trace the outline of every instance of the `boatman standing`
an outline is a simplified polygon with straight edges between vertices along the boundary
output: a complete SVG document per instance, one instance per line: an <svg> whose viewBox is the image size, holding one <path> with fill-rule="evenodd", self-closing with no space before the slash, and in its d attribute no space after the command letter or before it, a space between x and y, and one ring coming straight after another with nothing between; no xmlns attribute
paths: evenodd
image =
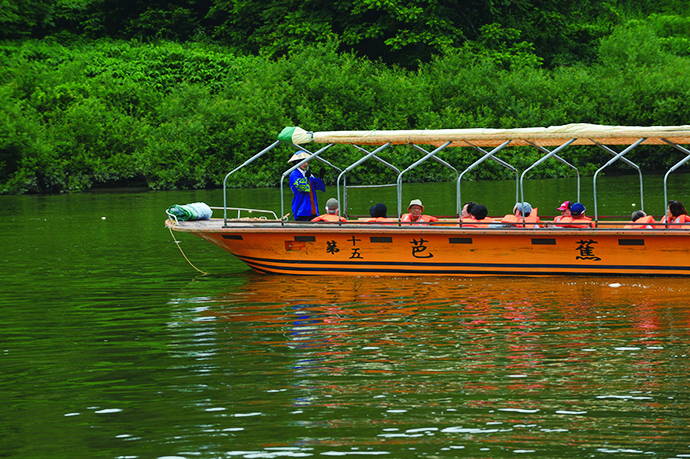
<svg viewBox="0 0 690 459"><path fill-rule="evenodd" d="M319 172L319 177L315 177L311 172L308 162L304 162L289 175L290 186L293 192L292 209L293 216L295 221L310 221L318 216L318 204L316 194L316 190L325 191L325 184L323 180L325 173L325 168L321 168ZM301 151L294 154L288 161L289 163L298 162L309 157L308 153Z"/></svg>

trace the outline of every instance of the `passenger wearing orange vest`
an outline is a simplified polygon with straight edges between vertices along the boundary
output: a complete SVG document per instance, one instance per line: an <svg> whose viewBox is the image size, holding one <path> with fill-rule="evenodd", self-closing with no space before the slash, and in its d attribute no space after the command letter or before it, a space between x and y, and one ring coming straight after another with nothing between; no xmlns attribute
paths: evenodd
<svg viewBox="0 0 690 459"><path fill-rule="evenodd" d="M469 201L464 204L462 209L460 213L459 222L460 223L464 222L466 219L469 223L469 219L471 218L470 210L478 203L471 201Z"/></svg>
<svg viewBox="0 0 690 459"><path fill-rule="evenodd" d="M373 217L365 222L370 223L385 223L398 221L387 217L387 205L379 203L370 208L370 216Z"/></svg>
<svg viewBox="0 0 690 459"><path fill-rule="evenodd" d="M654 228L653 224L656 223L653 216L649 216L645 214L645 212L641 210L637 210L632 213L630 222L623 227L626 229L652 229Z"/></svg>
<svg viewBox="0 0 690 459"><path fill-rule="evenodd" d="M418 225L427 224L430 222L436 222L439 220L436 217L422 214L424 207L420 199L413 199L407 209L409 213L403 214L401 217L401 222L406 223L413 225Z"/></svg>
<svg viewBox="0 0 690 459"><path fill-rule="evenodd" d="M462 228L469 227L481 228L488 229L493 221L492 219L486 218L488 214L487 208L483 205L479 204L476 204L469 209L470 217L462 219Z"/></svg>
<svg viewBox="0 0 690 459"><path fill-rule="evenodd" d="M330 198L327 202L325 210L326 210L326 214L321 215L311 220L313 222L346 222L346 218L338 216L339 204L336 198Z"/></svg>
<svg viewBox="0 0 690 459"><path fill-rule="evenodd" d="M690 219L684 206L681 201L669 201L666 216L663 217L661 223L668 223L667 229L690 229Z"/></svg>
<svg viewBox="0 0 690 459"><path fill-rule="evenodd" d="M554 224L559 223L562 219L567 217L571 217L570 208L572 204L570 201L565 201L556 209L560 211L561 211L561 215L554 218Z"/></svg>
<svg viewBox="0 0 690 459"><path fill-rule="evenodd" d="M580 203L575 203L570 206L570 217L565 217L556 224L557 227L568 228L594 228L594 223L590 220L592 219L584 215L586 209L585 206Z"/></svg>
<svg viewBox="0 0 690 459"><path fill-rule="evenodd" d="M500 222L509 227L532 228L538 228L540 220L537 214L537 209L533 209L531 205L527 202L520 203L516 203L513 210L513 214L507 214ZM523 214L524 216L524 222L523 219Z"/></svg>

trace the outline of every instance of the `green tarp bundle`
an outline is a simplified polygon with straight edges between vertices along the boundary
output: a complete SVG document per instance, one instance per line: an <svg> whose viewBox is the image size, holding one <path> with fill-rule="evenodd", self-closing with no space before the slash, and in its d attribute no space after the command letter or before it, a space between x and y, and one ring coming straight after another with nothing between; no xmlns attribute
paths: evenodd
<svg viewBox="0 0 690 459"><path fill-rule="evenodd" d="M193 203L184 205L173 205L168 209L168 213L176 216L178 220L182 221L193 220L207 220L211 218L212 210L208 205L202 202Z"/></svg>

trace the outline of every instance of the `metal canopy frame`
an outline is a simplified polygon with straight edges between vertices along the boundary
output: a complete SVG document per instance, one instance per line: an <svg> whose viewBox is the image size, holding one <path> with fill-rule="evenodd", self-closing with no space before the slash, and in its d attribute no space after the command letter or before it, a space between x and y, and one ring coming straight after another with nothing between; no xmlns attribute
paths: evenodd
<svg viewBox="0 0 690 459"><path fill-rule="evenodd" d="M578 168L571 164L557 154L559 152L578 139L570 139L570 140L551 151L543 147L532 142L527 142L531 145L547 155L536 162L526 170L523 173L520 180L521 185L520 186L522 191L522 181L526 172L542 163L547 159L552 157L575 171L577 176L577 202L580 202L581 179ZM521 202L524 202L524 193L521 191Z"/></svg>
<svg viewBox="0 0 690 459"><path fill-rule="evenodd" d="M391 144L390 143L386 143L373 151L369 152L361 147L355 145L351 145L358 149L366 154L365 156L349 166L340 173L337 179L336 185L337 191L338 201L340 202L341 197L340 190L340 182L343 177L351 170L358 166L372 157L395 171L399 171L396 167L377 157L376 154L388 148ZM342 216L342 210L343 209L339 208L339 217Z"/></svg>
<svg viewBox="0 0 690 459"><path fill-rule="evenodd" d="M223 214L224 222L223 226L227 228L227 181L230 176L231 175L270 151L278 145L281 141L276 141L268 147L256 154L239 166L227 174L226 175L223 181L223 206L224 210Z"/></svg>
<svg viewBox="0 0 690 459"><path fill-rule="evenodd" d="M645 140L645 138L640 138L635 142L631 145L630 145L621 152L617 154L610 160L596 171L594 175L593 182L593 189L594 211L594 219L596 223L598 220L598 211L597 190L596 183L598 175L602 170L615 162L626 154L631 151Z"/></svg>
<svg viewBox="0 0 690 459"><path fill-rule="evenodd" d="M683 159L670 168L665 175L663 184L664 192L664 203L663 207L664 211L664 215L666 215L666 210L668 205L667 192L667 179L670 173L674 171L689 160L690 160L690 151L681 146L667 140L668 139L663 138L662 140L680 151L688 155Z"/></svg>
<svg viewBox="0 0 690 459"><path fill-rule="evenodd" d="M640 184L640 202L641 210L644 211L644 202L643 179L641 169L634 163L625 157L621 156L619 159L636 169L638 171ZM615 157L619 154L615 152L615 151L608 147L597 142L593 142L598 146L608 152ZM596 215L596 202L595 200L595 217Z"/></svg>
<svg viewBox="0 0 690 459"><path fill-rule="evenodd" d="M431 158L435 159L443 165L452 169L457 174L457 170L446 162L434 156L445 149L445 148L452 143L449 141L431 152L426 151L425 149L414 144L410 145L425 153L425 156L418 160L401 172L398 175L396 183L397 185L397 195L398 213L397 213L399 224L402 214L402 176L409 171Z"/></svg>
<svg viewBox="0 0 690 459"><path fill-rule="evenodd" d="M469 145L478 151L484 153L484 156L477 160L467 168L458 176L456 189L457 209L458 216L460 216L462 204L461 197L461 185L460 185L463 175L476 167L487 159L492 158L505 167L510 168L516 171L516 169L498 158L494 158L494 155L500 151L510 143L510 140L506 141L489 152L486 152L482 149L473 145Z"/></svg>
<svg viewBox="0 0 690 459"><path fill-rule="evenodd" d="M436 155L451 146L453 141L448 141L431 152L414 143L402 144L411 146L425 154L402 171L376 155L391 146L389 141L370 152L358 145L348 143L365 154L344 170L319 156L336 144L330 143L313 153L301 146L290 144L299 151L305 151L309 156L295 164L282 174L280 182L281 215L284 215L284 179L297 168L306 162L315 159L328 166L340 171L336 182L337 194L340 203L342 182L346 200L339 210L340 216L347 207L347 187L346 174L366 161L372 158L397 173L396 184L376 185L363 185L362 187L397 186L398 220L402 214L402 176L430 159L433 159L454 172L457 178L456 183L457 190L456 205L458 215L460 215L462 203L461 194L461 182L464 175L490 158L506 168L516 173L516 201L524 203L524 179L527 173L551 157L574 169L577 175L577 198L580 202L581 179L578 169L558 155L564 148L578 141L578 138L572 138L551 151L528 140L524 141L546 154L525 170L517 178L518 172L515 167L494 156L512 143L508 139L488 152L466 141L464 147L470 146L483 155L458 175L457 169ZM628 153L648 139L642 136L619 153L593 139L587 139L592 145L596 145L614 156L595 172L593 179L594 221L598 221L597 179L601 172L616 161L621 160L638 171L640 183L640 197L641 209L644 210L644 193L642 172L639 166L624 157ZM223 227L227 227L228 220L227 213L227 184L230 176L275 148L282 141L278 140L259 152L228 173L223 179ZM668 203L668 176L690 160L690 151L666 138L660 138L664 142L687 155L671 167L664 176L664 214ZM285 225L285 220L281 218L281 222Z"/></svg>

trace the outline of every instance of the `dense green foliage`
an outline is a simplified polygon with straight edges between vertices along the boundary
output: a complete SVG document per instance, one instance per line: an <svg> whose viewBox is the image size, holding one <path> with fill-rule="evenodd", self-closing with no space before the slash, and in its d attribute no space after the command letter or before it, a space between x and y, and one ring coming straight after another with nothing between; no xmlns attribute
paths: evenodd
<svg viewBox="0 0 690 459"><path fill-rule="evenodd" d="M338 51L355 51L361 56L409 66L429 61L433 55L441 55L468 44L500 52L504 46L530 47L550 67L591 60L595 56L599 39L609 34L612 28L632 18L643 18L653 14L671 14L686 15L690 10L688 0L581 0L576 2L559 0L329 0L144 0L4 0L0 12L0 39L59 37L77 36L92 39L104 38L149 40L194 41L209 40L230 47L237 53L262 53L276 57L311 44L336 43Z"/></svg>
<svg viewBox="0 0 690 459"><path fill-rule="evenodd" d="M310 130L448 128L482 127L505 128L555 125L579 122L630 125L686 125L690 95L690 19L679 14L653 14L612 27L626 11L606 3L583 3L580 15L600 14L599 20L574 24L554 13L536 20L563 2L503 2L481 1L466 11L449 12L442 1L424 3L447 21L411 28L405 42L401 24L434 19L414 12L415 3L357 1L333 3L334 11L356 9L369 30L356 37L357 16L339 19L348 23L338 25L324 15L321 29L315 20L277 22L269 30L265 24L281 16L274 5L258 11L259 5L245 1L182 4L147 2L116 4L108 0L65 3L33 0L0 12L6 36L42 36L0 42L0 193L80 191L99 185L146 184L153 189L218 187L228 171L274 141L282 126L299 125ZM281 145L275 158L234 176L232 186L276 186L292 149ZM665 156L656 147L654 156L641 147L630 158L648 167L660 169L677 160L680 154L669 147ZM566 158L588 173L601 163L602 151L594 148L570 148ZM392 173L373 163L348 179L352 182L390 182ZM503 157L521 170L540 156L536 149L521 148L505 153ZM451 175L437 164L429 162L406 180L444 180ZM477 152L460 148L441 155L460 170L477 159ZM167 40L196 36L214 20L213 34L224 35L229 46L205 40L184 43ZM422 156L410 147L382 155L401 168ZM414 67L394 66L355 54L363 50L403 63L417 56ZM503 177L509 173L488 162L471 175L480 178ZM571 173L555 160L534 172L543 176L559 176ZM159 41L76 38L75 34L156 37ZM362 155L351 147L337 147L341 166ZM504 25L484 20L505 13L507 8L517 11ZM313 27L312 31L296 31L291 43L287 22ZM285 15L308 13L304 10L283 5ZM240 42L261 52L247 55ZM319 12L319 2L311 2L310 15ZM455 21L474 25L461 31ZM575 15L572 4L561 14ZM523 15L533 22L515 23ZM97 13L108 6L113 15ZM673 7L667 1L654 9ZM61 25L63 33L48 33ZM388 13L373 16L371 9ZM563 21L560 28L548 21ZM327 24L338 31L323 31Z"/></svg>

